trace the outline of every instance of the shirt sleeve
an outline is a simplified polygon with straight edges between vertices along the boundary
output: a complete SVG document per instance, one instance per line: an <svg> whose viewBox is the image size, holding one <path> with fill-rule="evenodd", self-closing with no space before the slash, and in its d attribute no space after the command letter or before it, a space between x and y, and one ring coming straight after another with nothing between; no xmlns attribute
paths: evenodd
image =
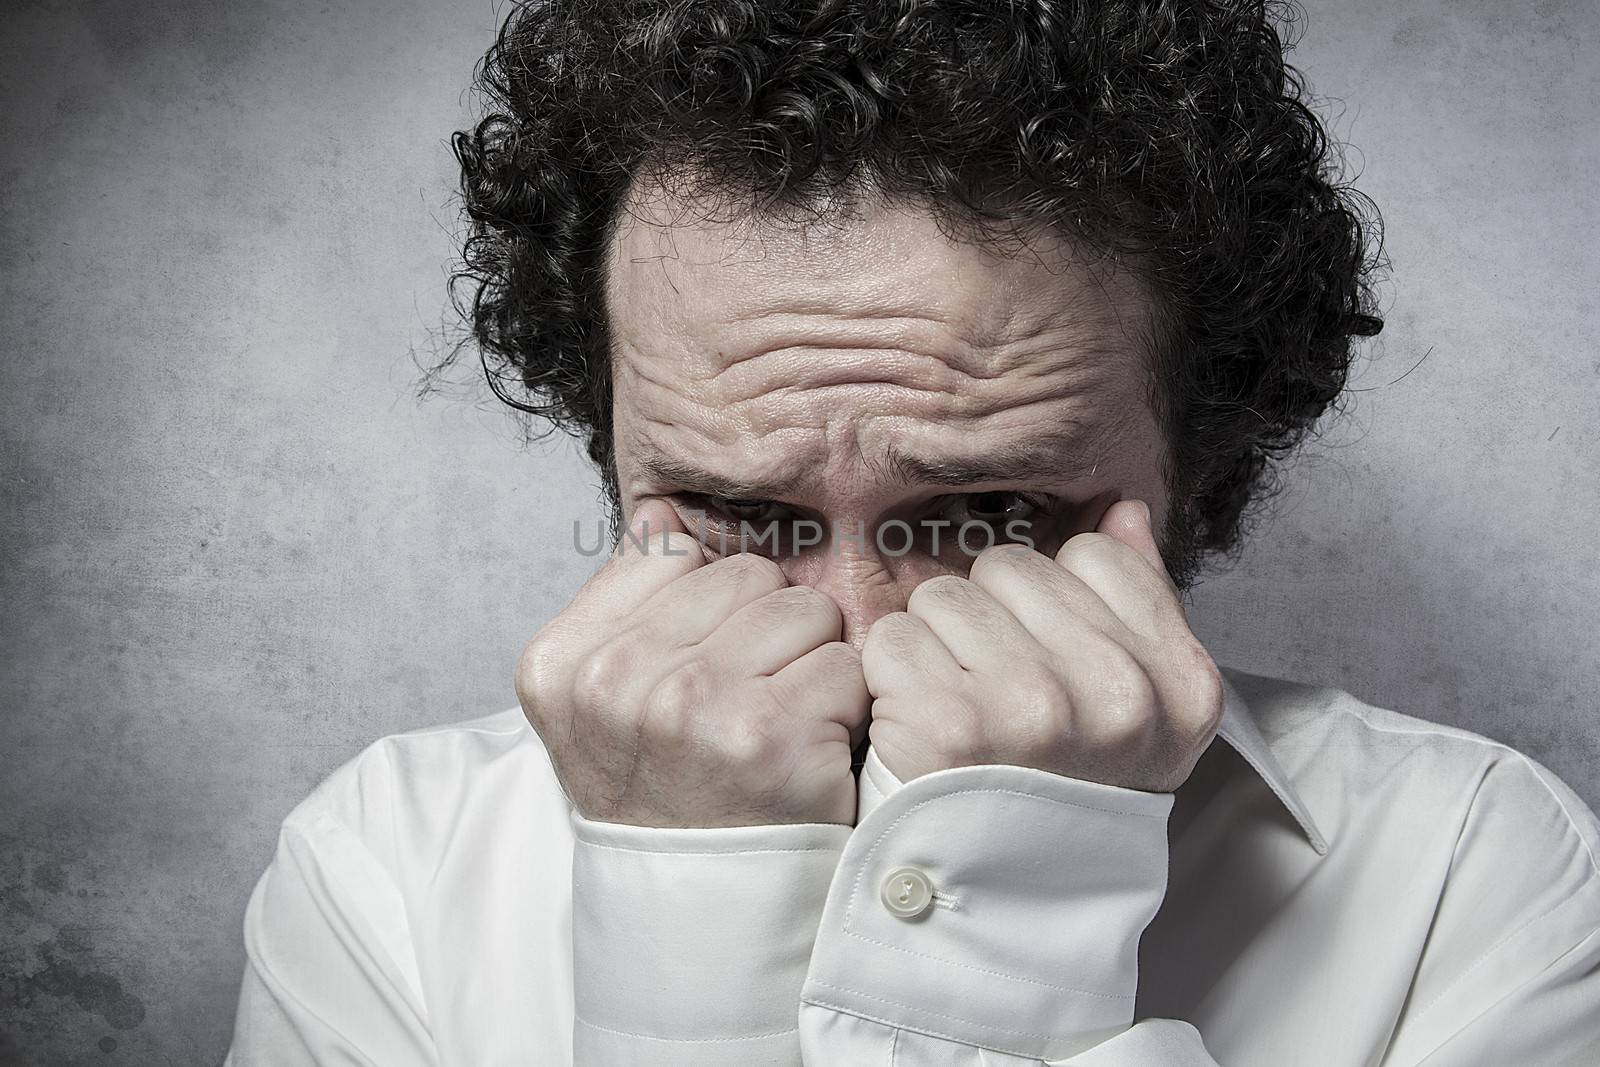
<svg viewBox="0 0 1600 1067"><path fill-rule="evenodd" d="M438 1061L428 1029L404 903L391 876L358 834L323 806L325 792L311 795L283 824L274 858L252 892L245 918L246 965L237 1008L234 1037L224 1067L298 1067L371 1064L375 1067L437 1067Z"/></svg>
<svg viewBox="0 0 1600 1067"><path fill-rule="evenodd" d="M818 924L833 873L850 833L850 826L821 824L662 829L590 821L574 811L573 891L574 1061L579 1067L800 1065L796 1010Z"/></svg>
<svg viewBox="0 0 1600 1067"><path fill-rule="evenodd" d="M803 1061L808 1064L880 1062L922 1067L1056 1064L1095 1067L1158 1063L1182 1067L1214 1064L1194 1027L1178 1020L1134 1020L1138 941L1165 897L1167 870L1166 824L1174 795L1125 789L1016 766L953 767L900 784L870 750L862 778L862 813L835 872L802 993L799 1016Z"/></svg>

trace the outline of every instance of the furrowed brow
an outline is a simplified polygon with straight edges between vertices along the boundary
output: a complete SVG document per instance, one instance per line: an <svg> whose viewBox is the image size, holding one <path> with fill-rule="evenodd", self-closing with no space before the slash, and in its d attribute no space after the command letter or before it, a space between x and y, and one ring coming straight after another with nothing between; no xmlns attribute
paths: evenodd
<svg viewBox="0 0 1600 1067"><path fill-rule="evenodd" d="M890 444L880 467L899 485L934 485L952 487L989 483L1049 482L1057 484L1087 479L1095 473L1114 440L1116 425L1081 428L1032 440L1007 443L979 455L931 458L909 454ZM732 500L778 500L795 495L803 486L806 473L802 468L773 481L754 481L728 477L665 454L650 442L638 441L634 458L641 471L659 483L672 485L681 491Z"/></svg>
<svg viewBox="0 0 1600 1067"><path fill-rule="evenodd" d="M886 454L886 469L896 481L906 485L927 484L953 487L986 483L1046 482L1059 483L1084 479L1095 473L1106 450L1105 433L1096 432L1085 434L1069 434L1007 444L978 455L934 458L909 455L891 445Z"/></svg>
<svg viewBox="0 0 1600 1067"><path fill-rule="evenodd" d="M725 477L668 455L648 443L640 442L635 459L641 470L659 483L673 485L682 491L732 500L774 500L794 494L802 482L803 470L772 482L750 482Z"/></svg>

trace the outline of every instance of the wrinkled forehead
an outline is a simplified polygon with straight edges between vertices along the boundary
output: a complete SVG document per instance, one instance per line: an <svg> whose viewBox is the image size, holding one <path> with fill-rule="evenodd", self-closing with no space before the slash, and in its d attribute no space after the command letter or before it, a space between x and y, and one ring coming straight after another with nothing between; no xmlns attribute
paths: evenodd
<svg viewBox="0 0 1600 1067"><path fill-rule="evenodd" d="M633 189L614 223L606 265L606 306L615 338L673 337L680 358L702 363L707 374L738 361L777 332L824 332L842 340L906 348L939 358L964 374L982 378L1005 373L1026 352L1036 374L1050 369L1037 363L1058 352L1074 373L1128 373L1130 359L1144 367L1151 342L1154 305L1143 279L1065 237L1035 229L997 246L945 227L927 207L866 192L777 214L753 213L735 197L644 182Z"/></svg>

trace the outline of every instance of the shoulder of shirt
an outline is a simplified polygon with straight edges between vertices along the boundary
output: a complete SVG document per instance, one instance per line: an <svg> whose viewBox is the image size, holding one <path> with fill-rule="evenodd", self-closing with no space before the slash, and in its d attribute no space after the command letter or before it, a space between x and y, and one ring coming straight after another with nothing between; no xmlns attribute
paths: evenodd
<svg viewBox="0 0 1600 1067"><path fill-rule="evenodd" d="M1434 803L1441 808L1480 805L1488 798L1509 803L1512 809L1524 812L1530 828L1548 814L1547 826L1567 837L1586 858L1591 874L1600 874L1600 819L1569 785L1536 758L1479 733L1370 703L1341 688L1263 675L1224 666L1229 679L1245 699L1251 718L1273 753L1298 788L1308 778L1342 762L1341 773L1393 778L1404 774L1408 793L1423 805Z"/></svg>
<svg viewBox="0 0 1600 1067"><path fill-rule="evenodd" d="M565 827L568 808L545 749L519 708L513 708L467 720L425 727L380 737L325 777L284 819L284 828L317 836L317 827L330 821L357 834L378 857L393 853L398 835L404 834L411 848L434 827L441 841L448 839L448 826L464 812L499 811L548 820L553 828Z"/></svg>

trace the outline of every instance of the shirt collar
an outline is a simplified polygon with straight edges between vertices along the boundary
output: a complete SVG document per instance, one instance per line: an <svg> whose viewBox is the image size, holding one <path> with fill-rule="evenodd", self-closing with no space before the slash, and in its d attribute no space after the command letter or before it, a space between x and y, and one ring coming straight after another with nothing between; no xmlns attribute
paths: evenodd
<svg viewBox="0 0 1600 1067"><path fill-rule="evenodd" d="M1261 777L1302 829L1311 845L1319 855L1328 853L1328 842L1315 823L1302 799L1293 787L1289 777L1277 761L1256 723L1245 700L1230 678L1228 668L1221 668L1225 697L1224 717L1217 731Z"/></svg>

